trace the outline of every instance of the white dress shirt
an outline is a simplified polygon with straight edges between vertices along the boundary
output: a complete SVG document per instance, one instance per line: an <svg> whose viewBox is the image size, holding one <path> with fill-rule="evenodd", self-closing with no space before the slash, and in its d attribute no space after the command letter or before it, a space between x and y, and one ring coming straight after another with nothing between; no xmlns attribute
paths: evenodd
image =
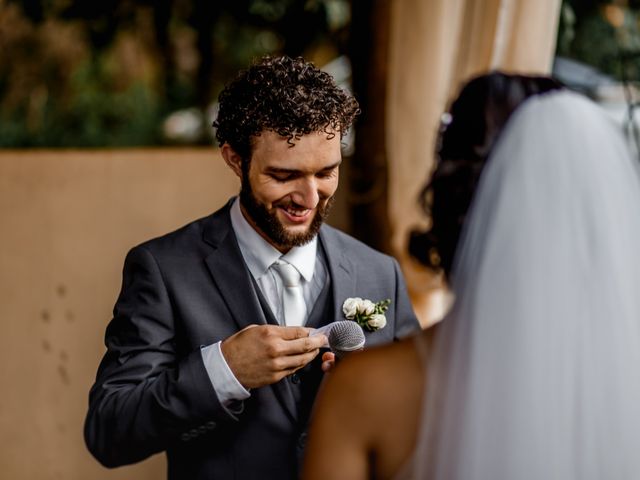
<svg viewBox="0 0 640 480"><path fill-rule="evenodd" d="M328 268L323 257L318 251L317 237L307 244L297 247L293 247L284 255L260 236L244 217L240 208L239 198L236 198L230 210L231 223L239 245L241 253L246 264L278 322L284 326L282 295L282 280L270 267L277 260L284 260L293 265L300 272L304 299L307 306L307 314L310 313L327 280ZM232 413L239 413L232 408L233 401L246 399L251 395L236 379L223 356L220 347L221 341L201 348L201 352L206 370L221 404Z"/></svg>

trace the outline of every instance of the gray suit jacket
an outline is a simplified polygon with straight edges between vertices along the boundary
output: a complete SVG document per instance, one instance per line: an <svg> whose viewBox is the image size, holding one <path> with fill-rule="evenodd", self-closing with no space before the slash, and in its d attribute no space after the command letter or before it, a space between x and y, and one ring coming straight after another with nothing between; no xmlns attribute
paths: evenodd
<svg viewBox="0 0 640 480"><path fill-rule="evenodd" d="M321 377L319 358L302 371L275 384L252 390L238 415L231 415L219 403L202 361L200 347L226 338L250 324L274 321L264 308L240 252L230 221L229 204L212 215L189 224L177 231L132 248L125 261L122 289L114 309L114 317L107 327L105 341L107 348L91 390L85 428L85 438L88 448L103 465L113 467L139 461L157 452L167 451L169 479L297 479L298 463L304 443L307 418ZM316 326L343 319L341 307L345 298L357 296L377 301L389 298L393 301L387 313L387 327L367 335L367 346L388 342L419 329L396 261L326 225L321 228L319 238L329 266L330 286L324 293L324 304L314 309Z"/></svg>

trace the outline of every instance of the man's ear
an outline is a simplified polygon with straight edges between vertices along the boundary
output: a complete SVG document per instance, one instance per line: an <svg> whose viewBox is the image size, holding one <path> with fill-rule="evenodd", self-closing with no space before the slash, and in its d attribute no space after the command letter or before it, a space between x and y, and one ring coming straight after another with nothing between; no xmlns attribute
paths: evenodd
<svg viewBox="0 0 640 480"><path fill-rule="evenodd" d="M226 163L238 177L242 180L242 158L228 143L224 143L221 148L221 153Z"/></svg>

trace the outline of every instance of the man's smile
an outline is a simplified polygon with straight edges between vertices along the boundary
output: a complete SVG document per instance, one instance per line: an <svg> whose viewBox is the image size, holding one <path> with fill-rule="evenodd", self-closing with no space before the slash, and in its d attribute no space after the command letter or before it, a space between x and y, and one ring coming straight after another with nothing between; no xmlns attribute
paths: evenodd
<svg viewBox="0 0 640 480"><path fill-rule="evenodd" d="M284 215L287 220L293 223L305 223L312 215L315 209L310 209L298 206L290 205L284 206L279 206L277 207Z"/></svg>

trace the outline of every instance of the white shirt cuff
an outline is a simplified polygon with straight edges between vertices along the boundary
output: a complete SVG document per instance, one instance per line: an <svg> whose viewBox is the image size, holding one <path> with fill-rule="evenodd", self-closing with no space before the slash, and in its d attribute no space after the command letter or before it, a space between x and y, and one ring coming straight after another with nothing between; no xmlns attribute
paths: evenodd
<svg viewBox="0 0 640 480"><path fill-rule="evenodd" d="M250 397L250 393L240 384L229 367L221 351L221 342L216 343L201 348L202 357L206 370L215 392L221 404L228 409L233 409L233 403L244 400Z"/></svg>

